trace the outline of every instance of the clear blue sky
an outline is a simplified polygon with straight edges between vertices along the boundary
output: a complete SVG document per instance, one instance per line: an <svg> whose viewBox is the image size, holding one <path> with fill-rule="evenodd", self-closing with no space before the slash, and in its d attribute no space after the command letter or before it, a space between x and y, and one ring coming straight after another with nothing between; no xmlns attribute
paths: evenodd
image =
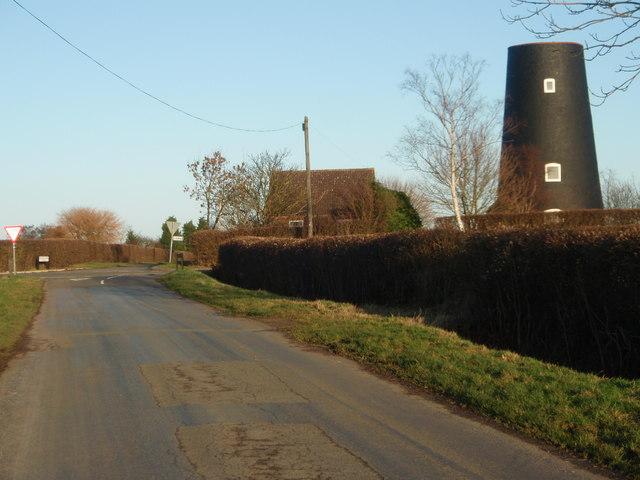
<svg viewBox="0 0 640 480"><path fill-rule="evenodd" d="M402 94L398 87L407 67L419 68L431 54L467 52L489 63L481 82L484 95L494 100L503 97L507 46L534 40L527 32L502 20L499 8L509 9L508 0L443 2L439 1L233 1L68 1L21 0L24 5L105 64L156 95L197 114L222 123L251 128L272 128L302 121L304 115L340 149L312 131L312 160L314 168L375 167L378 176L412 176L384 157L394 146L405 124L411 123L419 109L414 99ZM157 237L162 221L171 213L181 221L199 217L198 206L182 192L182 185L189 182L186 163L219 148L233 162L265 149L290 148L293 159L302 166L304 150L301 129L271 134L246 134L207 126L159 105L113 78L82 57L7 0L0 0L0 150L2 187L0 207L0 224L55 222L58 211L75 206L89 206L114 210L134 230ZM625 175L640 175L636 152L640 84L593 110L600 169L613 168ZM590 87L609 84L613 76L611 63L588 63ZM563 39L583 41L579 34Z"/></svg>

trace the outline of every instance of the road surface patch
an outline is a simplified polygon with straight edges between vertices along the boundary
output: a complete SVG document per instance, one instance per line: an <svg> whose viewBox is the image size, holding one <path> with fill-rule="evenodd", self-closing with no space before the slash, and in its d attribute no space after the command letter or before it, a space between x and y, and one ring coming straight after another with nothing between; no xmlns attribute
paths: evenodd
<svg viewBox="0 0 640 480"><path fill-rule="evenodd" d="M111 336L146 335L165 335L175 333L205 333L228 332L237 332L237 329L230 329L226 330L222 329L200 328L167 328L163 329L153 328L124 328L119 330L84 331L72 333L68 334L73 337L90 337Z"/></svg>
<svg viewBox="0 0 640 480"><path fill-rule="evenodd" d="M255 424L220 424L180 427L176 434L182 450L198 474L206 480L273 480L277 479L318 480L377 480L382 478L359 458L337 444L319 428L310 424L279 424L257 423Z"/></svg>
<svg viewBox="0 0 640 480"><path fill-rule="evenodd" d="M57 350L63 348L69 348L73 345L71 341L68 337L59 336L54 338L42 337L31 337L27 349L30 351L38 352L51 351Z"/></svg>
<svg viewBox="0 0 640 480"><path fill-rule="evenodd" d="M188 404L209 404L222 402L245 403L297 403L307 401L292 391L285 383L263 366L253 362L235 361L225 361L209 363L149 364L140 365L140 369L150 386L158 405L164 407Z"/></svg>

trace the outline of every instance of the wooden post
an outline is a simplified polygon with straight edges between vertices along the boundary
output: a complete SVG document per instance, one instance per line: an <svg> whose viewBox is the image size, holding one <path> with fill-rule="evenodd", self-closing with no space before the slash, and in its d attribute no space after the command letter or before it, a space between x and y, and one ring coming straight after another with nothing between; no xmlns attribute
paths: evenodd
<svg viewBox="0 0 640 480"><path fill-rule="evenodd" d="M309 135L309 121L307 116L305 116L303 126L305 146L306 174L306 186L307 206L308 228L307 235L310 239L313 235L313 212L312 201L311 178L311 165L310 158Z"/></svg>

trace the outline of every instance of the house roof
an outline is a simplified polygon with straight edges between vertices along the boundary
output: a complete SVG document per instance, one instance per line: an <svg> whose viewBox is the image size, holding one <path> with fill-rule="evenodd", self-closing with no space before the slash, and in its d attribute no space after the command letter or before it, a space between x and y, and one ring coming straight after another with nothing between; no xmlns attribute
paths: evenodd
<svg viewBox="0 0 640 480"><path fill-rule="evenodd" d="M358 168L356 169L324 169L311 171L311 187L314 211L314 215L328 215L345 208L346 199L355 192L361 191L372 188L375 178L375 168ZM272 190L279 188L290 190L298 201L291 201L286 213L287 215L303 214L306 210L305 196L306 188L306 171L301 170L297 171L289 171L275 172L271 180Z"/></svg>

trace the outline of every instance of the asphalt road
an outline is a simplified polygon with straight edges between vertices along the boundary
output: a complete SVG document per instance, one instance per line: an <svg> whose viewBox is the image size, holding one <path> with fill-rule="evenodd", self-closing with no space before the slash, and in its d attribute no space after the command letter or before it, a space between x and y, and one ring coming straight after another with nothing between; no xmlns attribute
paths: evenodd
<svg viewBox="0 0 640 480"><path fill-rule="evenodd" d="M32 480L79 479L379 479L586 479L599 478L576 464L475 420L454 414L445 406L406 392L403 388L369 374L350 361L297 347L259 322L221 316L209 308L181 298L160 286L153 278L158 273L139 268L41 274L47 278L45 303L34 325L29 350L17 357L0 377L0 479Z"/></svg>

